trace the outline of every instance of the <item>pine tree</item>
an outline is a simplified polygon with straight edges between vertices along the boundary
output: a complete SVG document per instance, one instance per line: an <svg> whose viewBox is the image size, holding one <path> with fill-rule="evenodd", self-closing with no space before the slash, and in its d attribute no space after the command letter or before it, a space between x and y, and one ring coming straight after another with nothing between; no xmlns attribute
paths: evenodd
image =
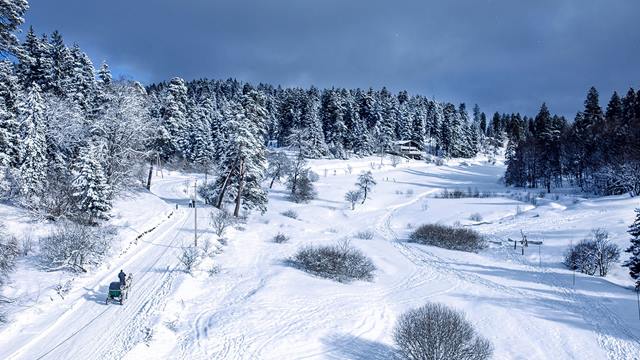
<svg viewBox="0 0 640 360"><path fill-rule="evenodd" d="M19 125L14 116L6 107L4 99L0 96L0 167L10 167L14 168L17 167L20 159Z"/></svg>
<svg viewBox="0 0 640 360"><path fill-rule="evenodd" d="M23 24L24 20L24 15L29 7L27 0L2 0L0 3L0 17L2 20L2 25L0 28L0 53L4 55L17 53L19 46L17 38L14 33L17 31L19 26Z"/></svg>
<svg viewBox="0 0 640 360"><path fill-rule="evenodd" d="M631 246L625 251L631 254L630 259L625 262L622 266L628 267L631 278L635 280L636 291L640 289L640 208L636 209L635 208L636 216L634 223L629 227L628 233L631 235Z"/></svg>
<svg viewBox="0 0 640 360"><path fill-rule="evenodd" d="M70 78L66 81L64 86L66 87L65 94L79 105L84 112L88 112L92 109L90 103L92 98L95 85L95 77L93 64L89 58L80 48L76 43L70 50L69 66Z"/></svg>
<svg viewBox="0 0 640 360"><path fill-rule="evenodd" d="M358 177L358 180L356 184L363 195L362 204L366 201L368 194L371 190L377 184L373 176L371 171L362 172Z"/></svg>
<svg viewBox="0 0 640 360"><path fill-rule="evenodd" d="M95 224L97 220L104 220L108 219L108 214L111 209L111 191L104 173L103 168L99 160L100 155L96 145L91 144L83 150L74 165L74 179L72 184L73 192L73 196L79 212L78 217L90 224Z"/></svg>
<svg viewBox="0 0 640 360"><path fill-rule="evenodd" d="M23 196L28 199L40 195L44 188L46 177L46 148L44 114L44 107L39 86L34 83L30 88L27 94L23 95L23 99L19 104L19 115L21 143L20 160L20 190Z"/></svg>
<svg viewBox="0 0 640 360"><path fill-rule="evenodd" d="M161 122L156 139L156 147L162 159L167 160L173 156L178 155L184 156L188 148L187 119L187 89L183 79L179 78L173 78L169 85L162 101L161 117Z"/></svg>
<svg viewBox="0 0 640 360"><path fill-rule="evenodd" d="M2 60L0 63L0 96L4 101L7 110L13 113L17 113L17 104L20 87L19 80L15 73L14 64L7 60Z"/></svg>
<svg viewBox="0 0 640 360"><path fill-rule="evenodd" d="M224 127L224 132L228 137L223 147L221 159L218 164L218 172L219 176L214 184L218 198L216 206L221 209L224 199L232 199L235 203L234 216L239 216L240 206L249 209L257 208L263 212L266 211L267 195L261 185L265 172L266 166L264 138L266 127L267 114L264 108L264 99L256 91L252 91L247 94L243 95L241 99L242 103L232 103Z"/></svg>
<svg viewBox="0 0 640 360"><path fill-rule="evenodd" d="M322 115L323 119L323 126L325 133L325 138L330 151L335 158L345 159L346 155L344 147L344 142L347 135L347 129L344 118L345 112L343 100L339 91L333 89L322 94L326 105L324 106Z"/></svg>
<svg viewBox="0 0 640 360"><path fill-rule="evenodd" d="M318 90L312 87L307 93L304 109L301 121L301 128L305 129L305 139L307 146L305 150L305 157L312 158L320 158L328 153L328 149L325 141L320 114L320 97Z"/></svg>

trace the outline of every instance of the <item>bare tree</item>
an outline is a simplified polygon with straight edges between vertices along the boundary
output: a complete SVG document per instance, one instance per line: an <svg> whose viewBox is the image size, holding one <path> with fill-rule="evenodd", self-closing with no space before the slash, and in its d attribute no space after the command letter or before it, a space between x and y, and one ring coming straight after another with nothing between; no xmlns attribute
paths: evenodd
<svg viewBox="0 0 640 360"><path fill-rule="evenodd" d="M271 189L276 181L278 182L291 171L293 165L291 161L283 151L279 151L275 152L272 152L267 155L268 165L267 174L271 179L269 187Z"/></svg>
<svg viewBox="0 0 640 360"><path fill-rule="evenodd" d="M350 190L352 191L348 191L345 195L345 200L351 203L351 209L355 211L355 204L361 200L362 198L362 192L358 190Z"/></svg>
<svg viewBox="0 0 640 360"><path fill-rule="evenodd" d="M178 258L183 267L185 272L191 274L193 267L197 264L199 257L198 248L190 246L183 248L182 254Z"/></svg>
<svg viewBox="0 0 640 360"><path fill-rule="evenodd" d="M226 229L234 223L234 219L232 215L223 209L218 211L214 210L210 212L210 223L215 232L218 237L222 237Z"/></svg>
<svg viewBox="0 0 640 360"><path fill-rule="evenodd" d="M620 251L619 247L608 239L608 232L603 229L600 228L592 230L595 247L595 260L598 267L600 276L606 276L612 264L618 261L620 256Z"/></svg>

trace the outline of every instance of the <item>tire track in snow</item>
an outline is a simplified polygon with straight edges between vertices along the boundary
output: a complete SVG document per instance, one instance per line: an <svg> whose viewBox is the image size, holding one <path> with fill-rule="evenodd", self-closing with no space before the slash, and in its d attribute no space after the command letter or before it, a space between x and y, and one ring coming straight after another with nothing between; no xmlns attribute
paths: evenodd
<svg viewBox="0 0 640 360"><path fill-rule="evenodd" d="M148 299L140 295L145 288L144 280L158 263L172 247L180 234L179 229L168 245L164 245L161 253L145 271L139 271L140 277L134 277L133 293L123 307L109 306L88 321L81 327L59 342L52 345L49 350L39 355L38 359L46 358L58 351L67 343L71 344L72 351L65 354L65 358L89 358L103 356L107 354L111 357L120 357L136 343L143 336L134 336L139 332L150 316L163 302L170 289L172 274L164 274L162 284L157 293ZM33 339L8 357L12 359L24 355L26 351L40 341L47 341L48 334L52 334L57 327L62 326L64 319L76 314L81 310L81 306L92 303L87 298L81 297L64 315ZM81 334L98 320L104 317L113 322L107 333L95 334L96 341L79 343L74 338ZM158 238L165 237L177 227L182 228L189 218L189 214L185 213L184 221L175 220ZM132 254L123 264L128 264L137 259L142 253ZM161 185L165 186L171 185L177 181L168 181ZM115 334L117 341L109 338ZM153 282L149 282L146 287L153 286ZM131 302L137 298L141 299L136 302ZM148 290L147 295L153 292Z"/></svg>

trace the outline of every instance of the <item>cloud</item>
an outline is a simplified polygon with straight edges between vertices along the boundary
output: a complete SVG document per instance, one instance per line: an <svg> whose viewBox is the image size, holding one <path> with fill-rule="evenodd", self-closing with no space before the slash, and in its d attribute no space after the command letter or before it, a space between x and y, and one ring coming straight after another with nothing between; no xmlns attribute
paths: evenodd
<svg viewBox="0 0 640 360"><path fill-rule="evenodd" d="M487 111L534 113L543 101L547 101L553 111L570 116L580 109L587 87L597 85L605 101L613 89L624 91L630 86L639 87L640 29L635 14L640 13L640 1L606 2L598 0L542 0L534 2L463 0L442 1L408 0L393 1L371 0L222 0L148 0L99 2L75 0L32 0L27 20L39 33L59 29L69 42L77 42L91 54L97 64L105 58L113 68L149 83L180 75L186 79L235 77L247 81L300 86L388 87L394 90L404 89L439 99L480 104Z"/></svg>

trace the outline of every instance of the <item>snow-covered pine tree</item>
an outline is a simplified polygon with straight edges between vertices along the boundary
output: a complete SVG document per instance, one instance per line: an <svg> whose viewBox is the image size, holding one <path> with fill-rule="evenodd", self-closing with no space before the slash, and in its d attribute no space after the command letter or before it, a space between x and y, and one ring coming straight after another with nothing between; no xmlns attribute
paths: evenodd
<svg viewBox="0 0 640 360"><path fill-rule="evenodd" d="M301 127L306 129L305 139L308 147L306 150L305 156L309 158L319 158L326 155L329 152L325 141L320 114L320 95L318 91L315 87L311 87L311 89L307 92L301 122Z"/></svg>
<svg viewBox="0 0 640 360"><path fill-rule="evenodd" d="M425 120L426 116L421 98L417 97L413 99L413 111L411 117L411 125L410 134L408 139L415 141L418 145L420 150L424 150L425 140Z"/></svg>
<svg viewBox="0 0 640 360"><path fill-rule="evenodd" d="M21 143L19 172L20 192L27 200L41 194L46 180L46 164L47 166L44 114L44 105L39 86L35 83L21 96L21 100L18 105Z"/></svg>
<svg viewBox="0 0 640 360"><path fill-rule="evenodd" d="M66 91L66 96L74 100L85 113L91 110L90 102L92 98L95 85L95 77L93 64L89 58L80 48L76 43L70 50L70 61L72 61L71 78L65 82Z"/></svg>
<svg viewBox="0 0 640 360"><path fill-rule="evenodd" d="M173 156L177 155L184 156L189 147L187 129L187 89L183 79L176 77L171 80L163 98L161 111L162 117L162 122L161 126L166 133L162 132L159 138L161 142L159 150L162 158L166 160Z"/></svg>
<svg viewBox="0 0 640 360"><path fill-rule="evenodd" d="M17 99L19 91L18 79L14 74L13 64L8 61L4 60L0 62L0 165L14 168L18 166L19 156L19 125L15 118Z"/></svg>
<svg viewBox="0 0 640 360"><path fill-rule="evenodd" d="M258 208L262 212L266 211L267 195L262 186L266 166L264 138L267 115L264 107L264 101L261 95L254 90L241 97L242 103L231 102L229 106L229 116L224 124L223 128L227 138L221 150L221 158L217 166L219 175L214 184L218 198L216 206L220 209L225 199L233 200L235 204L234 215L238 218L241 206L246 209Z"/></svg>
<svg viewBox="0 0 640 360"><path fill-rule="evenodd" d="M372 171L367 171L361 173L358 178L356 185L362 193L363 197L362 204L366 201L368 194L377 183L373 177Z"/></svg>
<svg viewBox="0 0 640 360"><path fill-rule="evenodd" d="M635 280L635 284L636 290L640 290L640 208L635 209L636 217L634 222L629 228L628 232L631 236L631 246L625 251L631 254L631 257L622 265L629 268L629 273L631 278Z"/></svg>
<svg viewBox="0 0 640 360"><path fill-rule="evenodd" d="M20 159L20 146L19 125L15 118L14 114L8 110L5 104L4 98L0 97L0 166L13 168L17 167Z"/></svg>
<svg viewBox="0 0 640 360"><path fill-rule="evenodd" d="M190 161L204 171L212 164L214 156L214 150L212 146L211 128L210 119L211 115L210 113L211 109L207 107L207 103L202 104L196 104L190 113L190 118L189 122L191 125L190 144L189 156L190 154Z"/></svg>
<svg viewBox="0 0 640 360"><path fill-rule="evenodd" d="M89 118L94 121L105 115L109 105L112 101L113 92L112 85L112 76L107 63L103 62L98 73L98 80L96 84L95 91L91 100L91 107L89 110Z"/></svg>
<svg viewBox="0 0 640 360"><path fill-rule="evenodd" d="M0 63L0 97L3 98L7 110L15 114L17 113L17 105L20 88L19 80L15 73L15 68L13 63L7 60L2 60Z"/></svg>
<svg viewBox="0 0 640 360"><path fill-rule="evenodd" d="M332 89L333 90L326 90L323 94L324 101L322 117L325 136L329 150L334 157L340 159L346 158L346 153L344 147L344 141L348 130L344 121L344 116L345 110L343 104L343 99L340 91Z"/></svg>
<svg viewBox="0 0 640 360"><path fill-rule="evenodd" d="M399 140L407 140L411 138L412 128L413 119L412 118L411 106L409 96L405 89L398 94L397 99L398 108L397 109L396 133L395 138Z"/></svg>
<svg viewBox="0 0 640 360"><path fill-rule="evenodd" d="M18 74L24 88L30 87L32 83L38 84L42 90L48 90L52 84L53 64L49 50L50 46L46 38L42 39L38 38L31 26L22 45L22 50L19 55Z"/></svg>
<svg viewBox="0 0 640 360"><path fill-rule="evenodd" d="M24 20L24 15L29 7L27 0L2 0L0 3L0 17L2 20L2 25L0 28L0 54L17 54L19 46L18 40L14 33L17 31L19 26L23 24Z"/></svg>
<svg viewBox="0 0 640 360"><path fill-rule="evenodd" d="M97 145L91 143L84 149L80 153L73 165L74 178L72 183L73 195L78 211L77 217L82 221L95 226L98 220L104 220L108 219L108 214L111 209L111 190L99 159L101 156Z"/></svg>

